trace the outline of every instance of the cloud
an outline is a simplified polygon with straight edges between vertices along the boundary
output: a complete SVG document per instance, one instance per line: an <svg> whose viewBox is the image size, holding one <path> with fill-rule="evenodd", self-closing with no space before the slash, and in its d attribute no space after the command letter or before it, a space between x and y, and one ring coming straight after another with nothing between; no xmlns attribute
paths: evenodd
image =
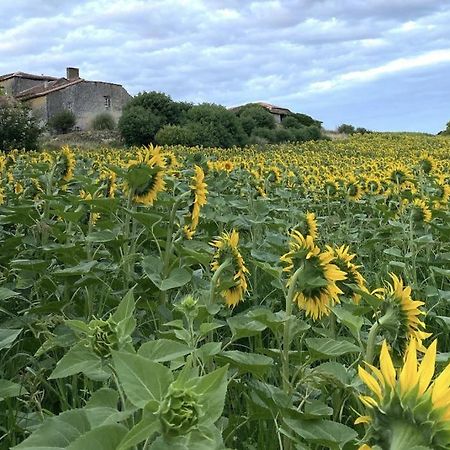
<svg viewBox="0 0 450 450"><path fill-rule="evenodd" d="M0 22L0 74L18 70L63 76L65 66L80 66L82 77L121 83L133 94L143 90L157 90L165 92L180 100L217 102L230 106L257 100L265 100L308 113L313 113L329 127L340 122L340 114L348 105L349 97L354 111L350 116L373 123L372 111L390 107L379 103L380 96L364 97L363 92L388 85L402 94L406 106L412 97L402 90L413 79L415 89L429 93L430 120L446 123L445 113L436 103L440 99L425 84L428 78L448 69L450 41L450 6L439 0L277 0L242 1L238 0L84 0L73 2L54 0L17 0L2 6L2 15L10 20Z"/></svg>

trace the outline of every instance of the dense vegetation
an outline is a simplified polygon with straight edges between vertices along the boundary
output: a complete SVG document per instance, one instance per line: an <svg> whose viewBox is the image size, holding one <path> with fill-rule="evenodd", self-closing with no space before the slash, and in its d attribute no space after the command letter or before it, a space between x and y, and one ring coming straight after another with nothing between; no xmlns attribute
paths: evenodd
<svg viewBox="0 0 450 450"><path fill-rule="evenodd" d="M243 146L247 144L257 144L278 143L290 141L302 142L309 140L322 138L321 123L306 115L295 113L286 117L282 124L277 126L272 114L259 104L249 104L235 111L226 108L220 105L206 103L198 105L182 102L175 102L166 94L155 92L143 92L134 97L126 106L119 122L119 129L127 145L146 145L150 144L196 146L228 148L234 146Z"/></svg>
<svg viewBox="0 0 450 450"><path fill-rule="evenodd" d="M449 327L450 323L450 139L443 137L404 136L367 134L336 142L324 141L269 146L263 152L252 146L244 149L157 148L150 147L119 150L104 148L76 153L70 150L0 153L0 448L85 450L166 449L212 450L217 449L450 449ZM259 113L246 119L246 128L266 119Z"/></svg>

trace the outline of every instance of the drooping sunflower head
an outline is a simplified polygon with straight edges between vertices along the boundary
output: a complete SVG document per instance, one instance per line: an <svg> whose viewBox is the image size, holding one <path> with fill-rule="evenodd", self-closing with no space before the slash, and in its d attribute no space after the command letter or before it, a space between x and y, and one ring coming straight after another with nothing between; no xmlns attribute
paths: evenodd
<svg viewBox="0 0 450 450"><path fill-rule="evenodd" d="M404 183L408 180L409 176L409 173L407 168L403 165L397 164L392 169L389 174L389 177L390 181L396 185L400 185Z"/></svg>
<svg viewBox="0 0 450 450"><path fill-rule="evenodd" d="M191 191L190 220L190 225L185 225L184 230L185 235L188 239L192 239L198 225L199 221L201 207L207 204L207 185L204 181L205 177L203 170L200 166L195 166L195 173L192 179L192 184L190 185Z"/></svg>
<svg viewBox="0 0 450 450"><path fill-rule="evenodd" d="M173 172L177 170L180 166L180 164L175 154L171 151L166 151L162 153L163 161L164 159L165 166L168 171Z"/></svg>
<svg viewBox="0 0 450 450"><path fill-rule="evenodd" d="M276 184L280 183L282 179L282 175L281 170L276 166L274 165L269 167L267 173L267 177L268 181L273 183Z"/></svg>
<svg viewBox="0 0 450 450"><path fill-rule="evenodd" d="M3 205L5 203L6 197L4 188L0 186L0 205Z"/></svg>
<svg viewBox="0 0 450 450"><path fill-rule="evenodd" d="M368 415L360 417L355 423L365 423L370 426L367 434L369 443L383 449L395 449L424 448L436 450L450 449L450 363L438 376L434 378L437 346L436 340L426 349L422 360L419 364L417 357L416 341L411 339L407 348L404 362L402 368L396 371L386 343L383 342L380 358L379 368L366 364L370 372L359 366L359 376L370 391L370 395L361 395L360 400L367 408Z"/></svg>
<svg viewBox="0 0 450 450"><path fill-rule="evenodd" d="M359 182L354 178L352 178L346 183L345 188L345 192L349 199L355 201L360 200L363 194L363 190Z"/></svg>
<svg viewBox="0 0 450 450"><path fill-rule="evenodd" d="M365 280L359 271L360 266L355 264L353 261L357 254L349 254L349 246L342 245L341 247L332 247L327 245L326 247L328 255L332 257L332 261L340 270L346 274L345 280L340 280L336 282L337 285L344 295L352 298L355 303L359 304L361 297L359 293L353 291L348 285L355 285L362 290L366 290L365 284Z"/></svg>
<svg viewBox="0 0 450 450"><path fill-rule="evenodd" d="M324 184L324 188L325 194L326 196L331 198L336 196L338 194L339 188L338 184L335 180L334 178L327 178Z"/></svg>
<svg viewBox="0 0 450 450"><path fill-rule="evenodd" d="M333 258L325 252L321 253L319 248L314 242L310 234L305 238L301 233L296 230L292 230L290 236L289 251L280 258L281 262L287 266L282 270L290 275L286 285L289 289L294 282L295 288L294 301L296 301L300 309L304 310L307 316L311 317L315 320L321 319L323 315L330 315L330 309L334 304L339 302L339 294L343 294L336 283L337 281L344 280L346 275L336 265L331 263ZM301 272L299 277L294 279L293 275L301 267Z"/></svg>
<svg viewBox="0 0 450 450"><path fill-rule="evenodd" d="M439 208L442 207L447 206L448 203L450 199L450 185L446 183L444 179L442 178L436 182L435 187L435 206Z"/></svg>
<svg viewBox="0 0 450 450"><path fill-rule="evenodd" d="M165 182L164 178L165 172L165 162L159 151L154 151L154 149L147 149L139 154L137 160L131 160L128 164L127 180L126 189L131 194L134 201L146 205L152 205L160 192L165 190Z"/></svg>
<svg viewBox="0 0 450 450"><path fill-rule="evenodd" d="M60 169L60 175L62 180L68 182L73 178L76 162L74 154L67 145L62 148L60 157L58 161L58 165Z"/></svg>
<svg viewBox="0 0 450 450"><path fill-rule="evenodd" d="M369 177L366 181L366 191L370 194L375 195L380 193L382 189L382 187L379 179L375 177Z"/></svg>
<svg viewBox="0 0 450 450"><path fill-rule="evenodd" d="M423 173L428 174L432 172L436 167L436 162L434 158L428 153L426 152L422 152L419 158L418 164L419 168Z"/></svg>
<svg viewBox="0 0 450 450"><path fill-rule="evenodd" d="M424 302L412 299L412 290L410 286L405 286L403 280L392 272L390 275L392 281L383 289L384 305L387 311L385 315L388 319L383 323L387 336L392 347L399 355L403 354L410 340L413 339L417 341L418 349L422 351L424 348L421 342L432 335L426 332L424 322L419 318L425 314L420 308L424 305Z"/></svg>
<svg viewBox="0 0 450 450"><path fill-rule="evenodd" d="M317 221L314 212L308 212L301 217L299 223L293 228L301 234L306 237L311 236L313 241L317 239L318 233L317 231L318 229Z"/></svg>
<svg viewBox="0 0 450 450"><path fill-rule="evenodd" d="M410 212L412 219L415 223L429 223L432 218L432 213L423 199L416 198L410 205Z"/></svg>
<svg viewBox="0 0 450 450"><path fill-rule="evenodd" d="M234 308L243 298L248 288L246 275L248 272L238 246L239 242L239 234L235 229L230 233L224 232L220 237L210 243L216 250L214 254L211 266L212 271L217 271L224 263L228 263L222 270L219 279L219 284L223 286L221 294L229 308Z"/></svg>
<svg viewBox="0 0 450 450"><path fill-rule="evenodd" d="M103 182L104 186L104 193L105 197L110 198L114 198L117 188L117 183L116 181L117 177L115 172L111 170L107 169L105 169L100 172L99 180Z"/></svg>

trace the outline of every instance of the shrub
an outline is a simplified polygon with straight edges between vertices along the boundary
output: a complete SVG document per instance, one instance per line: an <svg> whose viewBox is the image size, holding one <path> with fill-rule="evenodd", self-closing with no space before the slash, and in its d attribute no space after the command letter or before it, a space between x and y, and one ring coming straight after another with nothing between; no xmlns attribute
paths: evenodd
<svg viewBox="0 0 450 450"><path fill-rule="evenodd" d="M68 132L75 126L76 120L75 114L71 111L67 110L64 110L60 112L52 116L52 117L49 121L49 125L55 132L64 134Z"/></svg>
<svg viewBox="0 0 450 450"><path fill-rule="evenodd" d="M96 115L96 116L93 120L91 126L93 130L99 130L97 131L106 130L112 130L116 127L115 121L113 117L110 113L106 112Z"/></svg>
<svg viewBox="0 0 450 450"><path fill-rule="evenodd" d="M341 124L337 129L338 132L340 133L347 134L351 134L355 133L355 128L353 125L347 124Z"/></svg>
<svg viewBox="0 0 450 450"><path fill-rule="evenodd" d="M162 145L185 145L187 146L192 145L194 138L192 131L188 126L172 125L164 125L156 134L155 139L157 144Z"/></svg>
<svg viewBox="0 0 450 450"><path fill-rule="evenodd" d="M0 151L8 152L14 149L34 150L37 148L38 138L42 131L38 125L36 119L31 115L31 111L26 107L19 103L17 103L13 100L6 97L2 96L0 106Z"/></svg>
<svg viewBox="0 0 450 450"><path fill-rule="evenodd" d="M160 118L151 111L141 106L133 106L125 109L118 123L118 127L121 134L127 145L134 145L138 146L153 143L155 135L160 127Z"/></svg>
<svg viewBox="0 0 450 450"><path fill-rule="evenodd" d="M259 105L254 105L250 104L252 105L247 105L240 110L238 114L243 128L246 133L250 136L255 128L263 128L274 129L276 125L273 115L263 107Z"/></svg>

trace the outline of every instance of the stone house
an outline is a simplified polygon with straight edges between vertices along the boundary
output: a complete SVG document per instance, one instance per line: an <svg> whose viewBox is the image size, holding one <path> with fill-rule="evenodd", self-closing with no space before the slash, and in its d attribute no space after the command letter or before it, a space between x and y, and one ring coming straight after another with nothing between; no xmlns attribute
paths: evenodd
<svg viewBox="0 0 450 450"><path fill-rule="evenodd" d="M277 106L264 102L255 102L254 104L262 106L264 108L270 112L274 117L275 121L277 124L281 124L284 118L292 113L289 109ZM239 106L231 108L230 107L231 110L236 112L244 106L247 106L245 105L241 105L243 106Z"/></svg>
<svg viewBox="0 0 450 450"><path fill-rule="evenodd" d="M79 130L89 129L93 120L98 114L108 112L117 122L120 117L124 106L132 98L122 85L108 82L90 81L80 78L79 68L67 68L66 77L60 78L16 72L0 76L0 88L4 93L13 97L29 106L35 116L41 124L46 124L56 114L65 110L70 110L75 114L76 120L75 128Z"/></svg>

